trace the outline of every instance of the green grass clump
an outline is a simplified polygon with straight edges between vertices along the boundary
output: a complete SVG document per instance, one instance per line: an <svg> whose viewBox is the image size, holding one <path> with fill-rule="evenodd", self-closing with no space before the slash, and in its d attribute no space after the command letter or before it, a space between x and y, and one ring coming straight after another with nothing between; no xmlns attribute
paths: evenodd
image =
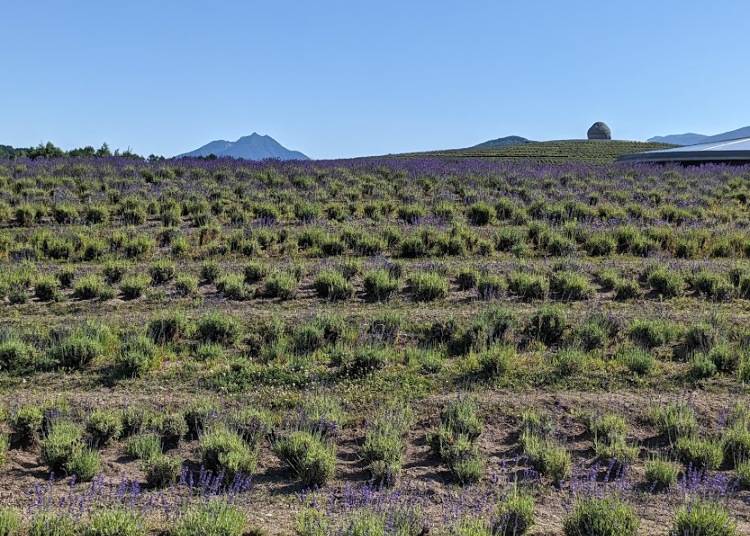
<svg viewBox="0 0 750 536"><path fill-rule="evenodd" d="M349 377L362 377L380 370L384 369L392 359L393 354L393 350L387 347L373 346L364 346L366 347L355 348L339 354L338 359L343 375Z"/></svg>
<svg viewBox="0 0 750 536"><path fill-rule="evenodd" d="M630 371L640 376L644 376L650 373L656 367L656 359L646 350L635 347L623 347L616 353L616 359L626 367Z"/></svg>
<svg viewBox="0 0 750 536"><path fill-rule="evenodd" d="M80 277L75 283L73 290L73 297L83 300L95 299L105 295L106 287L105 283L101 279L101 278L93 274Z"/></svg>
<svg viewBox="0 0 750 536"><path fill-rule="evenodd" d="M381 485L389 486L395 484L401 472L406 444L405 439L411 425L412 417L409 408L391 404L393 405L382 409L378 415L369 423L361 450L361 455L368 467L373 481Z"/></svg>
<svg viewBox="0 0 750 536"><path fill-rule="evenodd" d="M742 462L750 459L750 431L745 423L737 423L725 430L721 440L724 453L723 459L728 463L735 467Z"/></svg>
<svg viewBox="0 0 750 536"><path fill-rule="evenodd" d="M477 270L470 268L465 268L458 273L456 277L456 284L460 290L469 290L475 288L479 282L480 276L479 272Z"/></svg>
<svg viewBox="0 0 750 536"><path fill-rule="evenodd" d="M590 498L578 500L574 506L573 511L564 519L564 536L636 536L640 523L632 508L619 499L613 498Z"/></svg>
<svg viewBox="0 0 750 536"><path fill-rule="evenodd" d="M24 372L28 367L32 365L35 359L35 351L34 347L12 334L10 337L4 340L0 341L0 371L11 372Z"/></svg>
<svg viewBox="0 0 750 536"><path fill-rule="evenodd" d="M714 376L717 372L717 368L714 362L704 353L696 353L691 356L689 362L688 376L694 380L706 379Z"/></svg>
<svg viewBox="0 0 750 536"><path fill-rule="evenodd" d="M726 343L719 343L711 348L707 356L714 364L719 372L730 373L736 371L740 360L740 356L738 350L732 346Z"/></svg>
<svg viewBox="0 0 750 536"><path fill-rule="evenodd" d="M550 282L550 289L559 299L573 301L590 299L595 293L594 289L589 280L583 274L565 271L555 272Z"/></svg>
<svg viewBox="0 0 750 536"><path fill-rule="evenodd" d="M535 504L533 496L529 493L521 490L517 487L514 487L512 492L500 502L497 506L494 519L492 523L491 532L493 536L521 536L527 533L533 525L534 519L534 510Z"/></svg>
<svg viewBox="0 0 750 536"><path fill-rule="evenodd" d="M423 218L427 214L423 206L415 204L409 205L403 205L398 208L397 213L399 219L409 224L414 224L418 223L419 219Z"/></svg>
<svg viewBox="0 0 750 536"><path fill-rule="evenodd" d="M610 319L600 313L595 313L588 316L575 330L574 334L576 340L583 350L590 351L606 347L611 339L616 335L618 329L615 323Z"/></svg>
<svg viewBox="0 0 750 536"><path fill-rule="evenodd" d="M122 426L121 437L126 438L142 432L150 422L152 414L151 410L142 406L129 406L120 412Z"/></svg>
<svg viewBox="0 0 750 536"><path fill-rule="evenodd" d="M495 208L487 203L479 202L468 207L466 215L468 220L471 225L480 226L488 225L495 217Z"/></svg>
<svg viewBox="0 0 750 536"><path fill-rule="evenodd" d="M246 284L242 275L233 273L223 275L216 280L216 288L226 299L240 301L248 299L252 296L249 288Z"/></svg>
<svg viewBox="0 0 750 536"><path fill-rule="evenodd" d="M594 447L596 456L599 461L609 463L616 463L616 467L621 467L626 464L632 464L638 457L640 449L636 446L629 444L624 437L618 437L613 439L601 441L596 441Z"/></svg>
<svg viewBox="0 0 750 536"><path fill-rule="evenodd" d="M197 277L189 274L178 274L175 280L175 289L179 296L193 296L197 291L199 281Z"/></svg>
<svg viewBox="0 0 750 536"><path fill-rule="evenodd" d="M507 252L526 251L526 239L524 233L520 228L508 227L502 227L494 236L494 245L497 251Z"/></svg>
<svg viewBox="0 0 750 536"><path fill-rule="evenodd" d="M317 395L306 398L300 405L300 418L296 425L298 429L305 430L314 434L328 438L332 438L336 435L338 430L344 423L346 417L346 413L342 407L338 399L333 396L325 395Z"/></svg>
<svg viewBox="0 0 750 536"><path fill-rule="evenodd" d="M109 261L104 264L102 271L105 281L110 285L119 283L127 272L128 268L128 265L120 261Z"/></svg>
<svg viewBox="0 0 750 536"><path fill-rule="evenodd" d="M521 272L513 272L508 277L508 288L511 293L517 296L523 301L542 300L546 298L550 289L550 282L545 276L532 274Z"/></svg>
<svg viewBox="0 0 750 536"><path fill-rule="evenodd" d="M570 377L584 374L589 367L591 360L591 356L588 352L575 348L564 348L555 353L551 361L556 375L560 378Z"/></svg>
<svg viewBox="0 0 750 536"><path fill-rule="evenodd" d="M662 346L673 340L676 336L678 332L677 327L667 321L656 319L637 319L632 322L627 331L628 337L635 343L645 348L650 349Z"/></svg>
<svg viewBox="0 0 750 536"><path fill-rule="evenodd" d="M469 484L479 481L485 472L485 461L480 455L476 441L483 428L483 424L478 414L478 408L474 399L463 397L452 400L444 407L440 416L440 426L428 438L434 452L441 458L457 481L461 484Z"/></svg>
<svg viewBox="0 0 750 536"><path fill-rule="evenodd" d="M66 472L76 476L78 481L86 482L90 481L99 473L101 466L101 455L97 451L86 448L81 448L74 451L65 466Z"/></svg>
<svg viewBox="0 0 750 536"><path fill-rule="evenodd" d="M548 438L543 437L532 432L524 432L521 437L521 441L524 453L527 457L531 465L542 475L550 478L555 485L559 486L561 482L570 476L572 465L572 459L569 451L562 446L555 443Z"/></svg>
<svg viewBox="0 0 750 536"><path fill-rule="evenodd" d="M723 505L713 501L697 499L678 509L669 536L738 536L736 525Z"/></svg>
<svg viewBox="0 0 750 536"><path fill-rule="evenodd" d="M130 456L137 459L146 460L154 456L162 453L162 442L160 436L154 433L145 433L135 435L129 438L126 445L126 453Z"/></svg>
<svg viewBox="0 0 750 536"><path fill-rule="evenodd" d="M688 437L693 435L698 429L698 423L693 408L683 403L677 402L655 407L650 410L648 417L650 422L657 427L658 432L669 439L670 443L673 444L682 437Z"/></svg>
<svg viewBox="0 0 750 536"><path fill-rule="evenodd" d="M199 344L195 351L195 358L199 361L210 361L214 360L216 361L223 360L226 354L223 345L212 343L207 343L205 344Z"/></svg>
<svg viewBox="0 0 750 536"><path fill-rule="evenodd" d="M464 516L450 527L450 534L453 536L493 536L492 528L486 520L472 516Z"/></svg>
<svg viewBox="0 0 750 536"><path fill-rule="evenodd" d="M680 274L665 267L655 267L648 275L647 281L652 290L657 294L663 298L672 298L681 296L683 294L685 282Z"/></svg>
<svg viewBox="0 0 750 536"><path fill-rule="evenodd" d="M325 513L315 508L306 507L297 514L295 522L295 534L298 536L328 536L330 533L330 523Z"/></svg>
<svg viewBox="0 0 750 536"><path fill-rule="evenodd" d="M273 298L277 298L281 300L288 300L294 298L297 292L298 281L294 274L284 271L278 271L270 274L266 280L264 288L264 293L266 297Z"/></svg>
<svg viewBox="0 0 750 536"><path fill-rule="evenodd" d="M335 445L316 434L307 431L299 430L276 438L273 442L272 447L274 452L282 462L286 464L299 480L306 486L322 486L333 477L335 471L336 455Z"/></svg>
<svg viewBox="0 0 750 536"><path fill-rule="evenodd" d="M734 294L734 288L730 281L725 277L719 274L706 270L702 270L691 277L691 285L698 294L714 301L725 301L731 299Z"/></svg>
<svg viewBox="0 0 750 536"><path fill-rule="evenodd" d="M91 440L92 444L98 447L106 446L109 442L120 437L122 430L122 420L120 415L116 412L109 410L96 409L89 416L86 425L86 430Z"/></svg>
<svg viewBox="0 0 750 536"><path fill-rule="evenodd" d="M564 332L567 322L567 316L562 308L558 306L547 305L542 307L532 314L527 325L526 332L529 337L534 340L538 340L548 346L555 344L560 341Z"/></svg>
<svg viewBox="0 0 750 536"><path fill-rule="evenodd" d="M161 413L154 415L151 419L149 424L151 429L159 435L163 451L177 447L182 439L188 434L188 428L183 415L177 412L170 412L168 413Z"/></svg>
<svg viewBox="0 0 750 536"><path fill-rule="evenodd" d="M570 475L572 461L570 453L563 447L555 443L552 438L554 427L549 417L534 410L525 410L521 416L520 437L519 441L523 452L532 466L543 475L548 477L557 485Z"/></svg>
<svg viewBox="0 0 750 536"><path fill-rule="evenodd" d="M247 284L254 284L260 281L268 275L269 270L267 265L259 262L251 262L246 265L243 271L244 281Z"/></svg>
<svg viewBox="0 0 750 536"><path fill-rule="evenodd" d="M642 293L640 286L637 281L627 279L623 279L616 282L614 286L615 296L615 300L622 301L640 298Z"/></svg>
<svg viewBox="0 0 750 536"><path fill-rule="evenodd" d="M735 468L736 472L736 479L737 483L741 489L746 490L750 489L750 460L746 460L741 462L737 464Z"/></svg>
<svg viewBox="0 0 750 536"><path fill-rule="evenodd" d="M231 426L242 438L247 444L254 448L258 448L263 440L271 434L274 423L273 415L266 411L248 407L237 411L231 415L229 422Z"/></svg>
<svg viewBox="0 0 750 536"><path fill-rule="evenodd" d="M715 327L706 323L701 323L689 327L685 332L679 344L674 347L673 354L676 359L683 361L688 361L694 354L699 353L708 354L718 342L718 335Z"/></svg>
<svg viewBox="0 0 750 536"><path fill-rule="evenodd" d="M459 397L446 404L440 415L441 423L457 434L464 435L472 440L478 438L483 429L483 423L479 415L479 409L477 403L473 398L465 397Z"/></svg>
<svg viewBox="0 0 750 536"><path fill-rule="evenodd" d="M516 348L509 345L495 345L479 353L477 357L479 367L479 371L482 376L488 378L497 378L501 377L510 370L517 358Z"/></svg>
<svg viewBox="0 0 750 536"><path fill-rule="evenodd" d="M124 277L120 284L120 289L123 299L128 300L133 300L142 296L144 291L148 287L150 280L148 276L139 274Z"/></svg>
<svg viewBox="0 0 750 536"><path fill-rule="evenodd" d="M162 345L176 342L187 335L189 325L186 316L181 312L165 312L157 315L150 320L147 326L147 331L149 336L154 343Z"/></svg>
<svg viewBox="0 0 750 536"><path fill-rule="evenodd" d="M215 343L219 343L228 346L233 345L240 335L241 329L240 323L234 316L219 312L209 312L199 319L197 324L196 333L198 339L204 342Z"/></svg>
<svg viewBox="0 0 750 536"><path fill-rule="evenodd" d="M102 336L98 337L93 333L89 333L84 329L75 331L50 347L48 354L49 358L54 365L66 369L80 369L85 367L105 352L105 347L102 343Z"/></svg>
<svg viewBox="0 0 750 536"><path fill-rule="evenodd" d="M256 450L251 448L245 443L240 435L224 426L216 426L203 435L200 440L199 448L203 465L216 474L223 471L226 482L231 482L236 474L252 475L257 468L258 454Z"/></svg>
<svg viewBox="0 0 750 536"><path fill-rule="evenodd" d="M200 277L203 282L210 284L215 282L218 278L220 274L220 269L219 265L214 261L210 260L205 262L201 265L200 272Z"/></svg>
<svg viewBox="0 0 750 536"><path fill-rule="evenodd" d="M80 534L78 524L68 513L60 513L48 511L39 511L33 515L31 519L28 532L28 536L76 536Z"/></svg>
<svg viewBox="0 0 750 536"><path fill-rule="evenodd" d="M660 491L665 490L673 486L677 481L680 471L678 464L661 458L654 458L647 461L645 467L645 480L652 491Z"/></svg>
<svg viewBox="0 0 750 536"><path fill-rule="evenodd" d="M595 256L606 257L615 251L617 244L614 238L605 233L595 233L588 237L583 247L590 256Z"/></svg>
<svg viewBox="0 0 750 536"><path fill-rule="evenodd" d="M459 484L464 485L472 484L480 481L485 472L486 467L486 463L479 453L476 446L466 445L460 440L452 446L449 465L450 470Z"/></svg>
<svg viewBox="0 0 750 536"><path fill-rule="evenodd" d="M448 294L448 283L446 279L439 274L432 272L420 272L411 276L408 281L414 300L420 302L428 302L446 298Z"/></svg>
<svg viewBox="0 0 750 536"><path fill-rule="evenodd" d="M61 285L55 276L48 275L50 276L42 276L36 279L34 283L34 293L36 298L41 301L58 301L61 297L59 289Z"/></svg>
<svg viewBox="0 0 750 536"><path fill-rule="evenodd" d="M54 423L44 439L40 441L41 449L40 459L49 467L50 471L57 473L65 471L74 454L83 448L83 432L79 426L73 423L66 421L59 421Z"/></svg>
<svg viewBox="0 0 750 536"><path fill-rule="evenodd" d="M622 437L626 436L629 430L629 426L624 417L614 413L606 413L590 418L588 425L589 432L593 437L595 442L600 441L610 442Z"/></svg>
<svg viewBox="0 0 750 536"><path fill-rule="evenodd" d="M22 519L19 513L15 509L4 506L0 508L0 536L21 536L22 532Z"/></svg>
<svg viewBox="0 0 750 536"><path fill-rule="evenodd" d="M323 347L329 342L326 336L326 330L322 323L316 319L310 322L307 322L296 327L291 335L291 346L296 354L308 354Z"/></svg>
<svg viewBox="0 0 750 536"><path fill-rule="evenodd" d="M160 489L167 487L177 482L180 475L182 464L181 460L175 457L169 455L158 453L154 453L143 461L143 469L146 476L146 482L149 487Z"/></svg>
<svg viewBox="0 0 750 536"><path fill-rule="evenodd" d="M83 526L82 536L146 536L147 532L143 519L135 512L122 508L103 508L94 512Z"/></svg>
<svg viewBox="0 0 750 536"><path fill-rule="evenodd" d="M609 268L603 268L596 273L596 278L604 291L610 291L614 290L617 284L624 279L618 270Z"/></svg>
<svg viewBox="0 0 750 536"><path fill-rule="evenodd" d="M472 351L480 352L498 343L508 342L516 322L515 314L508 308L497 306L486 308L466 329L457 329L450 324L436 324L435 329L440 332L434 334L442 339L449 335L449 349L453 354L462 355ZM444 331L450 331L447 335Z"/></svg>
<svg viewBox="0 0 750 536"><path fill-rule="evenodd" d="M384 536L387 534L386 523L386 515L366 508L362 508L349 515L346 521L343 534L354 536Z"/></svg>
<svg viewBox="0 0 750 536"><path fill-rule="evenodd" d="M10 447L10 439L7 433L0 433L0 467L4 466L8 459L8 451Z"/></svg>
<svg viewBox="0 0 750 536"><path fill-rule="evenodd" d="M352 295L354 291L352 284L339 272L335 270L322 270L316 277L313 284L317 294L321 298L331 301L337 301L349 299Z"/></svg>
<svg viewBox="0 0 750 536"><path fill-rule="evenodd" d="M116 360L116 366L117 374L122 377L141 377L158 367L161 361L161 353L149 337L142 335L132 334L126 336Z"/></svg>
<svg viewBox="0 0 750 536"><path fill-rule="evenodd" d="M382 269L367 272L364 277L364 291L368 300L381 302L388 301L399 289L399 283L398 279L393 277L389 271Z"/></svg>
<svg viewBox="0 0 750 536"><path fill-rule="evenodd" d="M41 437L44 420L44 414L42 408L36 405L24 405L19 408L16 413L12 416L10 424L12 432L13 443L23 447L28 447L33 445L39 441Z"/></svg>
<svg viewBox="0 0 750 536"><path fill-rule="evenodd" d="M409 236L402 240L399 245L399 256L403 258L418 258L427 256L429 254L429 250L421 238L417 236Z"/></svg>
<svg viewBox="0 0 750 536"><path fill-rule="evenodd" d="M36 208L32 205L28 204L24 204L17 207L15 211L14 217L15 221L18 225L26 227L30 227L33 223L37 216L37 212Z"/></svg>
<svg viewBox="0 0 750 536"><path fill-rule="evenodd" d="M246 524L246 520L244 515L237 506L231 504L221 499L212 499L206 503L194 506L181 516L172 532L172 536L243 536Z"/></svg>
<svg viewBox="0 0 750 536"><path fill-rule="evenodd" d="M149 273L151 280L151 284L158 285L166 283L174 279L176 272L175 264L171 261L167 259L162 259L153 263L149 268Z"/></svg>
<svg viewBox="0 0 750 536"><path fill-rule="evenodd" d="M721 443L710 439L685 436L678 439L675 444L675 451L680 461L687 466L704 470L715 470L722 464L724 455Z"/></svg>
<svg viewBox="0 0 750 536"><path fill-rule="evenodd" d="M507 286L505 279L500 276L488 274L484 274L480 278L476 285L477 287L478 295L481 300L490 300L500 298L506 290Z"/></svg>
<svg viewBox="0 0 750 536"><path fill-rule="evenodd" d="M206 430L210 421L218 415L219 409L217 405L209 399L201 398L190 403L183 413L188 430L187 434L190 439L198 439L205 429Z"/></svg>

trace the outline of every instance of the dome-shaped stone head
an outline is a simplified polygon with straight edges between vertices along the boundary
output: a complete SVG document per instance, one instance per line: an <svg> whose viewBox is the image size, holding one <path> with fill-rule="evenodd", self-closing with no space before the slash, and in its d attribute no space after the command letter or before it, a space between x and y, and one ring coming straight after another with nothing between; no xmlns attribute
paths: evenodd
<svg viewBox="0 0 750 536"><path fill-rule="evenodd" d="M589 140L608 140L612 139L611 130L605 123L601 122L595 122L589 129L587 135Z"/></svg>

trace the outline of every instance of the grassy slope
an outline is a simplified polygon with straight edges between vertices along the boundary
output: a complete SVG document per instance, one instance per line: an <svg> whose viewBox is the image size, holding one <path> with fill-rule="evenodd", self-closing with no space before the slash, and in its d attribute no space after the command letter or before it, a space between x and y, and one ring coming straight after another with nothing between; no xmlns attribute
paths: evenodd
<svg viewBox="0 0 750 536"><path fill-rule="evenodd" d="M673 147L666 144L631 141L611 140L607 141L575 140L559 140L555 141L537 142L490 149L473 148L436 151L421 153L413 153L409 156L441 156L464 157L521 158L531 158L543 161L553 161L574 160L603 162L611 161L624 154Z"/></svg>

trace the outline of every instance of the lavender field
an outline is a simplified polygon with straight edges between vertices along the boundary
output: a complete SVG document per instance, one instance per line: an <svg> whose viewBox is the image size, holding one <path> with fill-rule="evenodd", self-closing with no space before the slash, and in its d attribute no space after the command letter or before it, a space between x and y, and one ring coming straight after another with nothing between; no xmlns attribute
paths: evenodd
<svg viewBox="0 0 750 536"><path fill-rule="evenodd" d="M0 498L0 535L260 535L611 535L718 536L750 533L750 167L623 165L592 158L562 161L417 156L325 161L254 162L225 159L62 158L0 161Z"/></svg>

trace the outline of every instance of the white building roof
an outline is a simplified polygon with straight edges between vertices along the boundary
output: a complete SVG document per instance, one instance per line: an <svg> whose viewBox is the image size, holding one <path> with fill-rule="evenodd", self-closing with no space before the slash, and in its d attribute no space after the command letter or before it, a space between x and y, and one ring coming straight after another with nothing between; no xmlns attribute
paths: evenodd
<svg viewBox="0 0 750 536"><path fill-rule="evenodd" d="M750 163L750 138L741 138L739 139L693 145L668 149L664 149L624 155L617 160L625 162L746 162Z"/></svg>

